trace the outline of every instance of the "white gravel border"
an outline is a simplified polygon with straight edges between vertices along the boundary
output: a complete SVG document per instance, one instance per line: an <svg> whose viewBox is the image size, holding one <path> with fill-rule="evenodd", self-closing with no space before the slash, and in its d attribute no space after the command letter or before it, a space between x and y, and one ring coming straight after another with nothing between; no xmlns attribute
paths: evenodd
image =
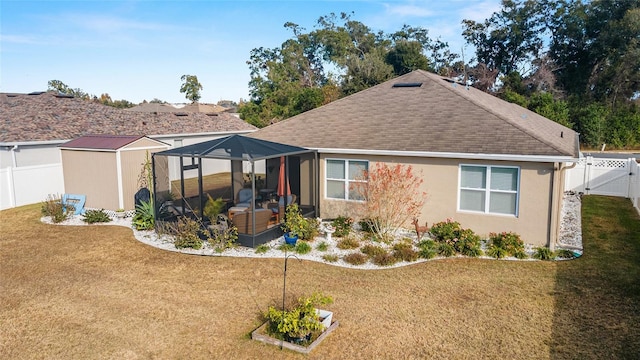
<svg viewBox="0 0 640 360"><path fill-rule="evenodd" d="M203 248L198 250L192 249L178 249L174 246L172 237L165 235L160 236L154 231L139 231L134 229L131 224L131 217L121 218L112 216L112 221L108 223L98 223L93 225L110 225L123 226L131 229L135 238L142 243L164 250L196 255L260 258L283 258L285 253L277 248L284 243L285 238L281 237L265 244L269 249L265 253L257 254L254 249L240 246L226 250L221 253L217 252L205 242ZM581 196L569 192L564 195L560 227L560 235L558 247L572 250L578 254L582 255L581 204ZM314 248L322 242L327 243L328 250L324 252L314 250L307 254L288 253L299 259L320 262L331 265L357 269L384 269L400 267L430 261L425 259L419 259L414 262L399 262L393 265L382 267L368 262L362 265L354 265L344 262L341 258L355 250L338 250L335 238L328 240L322 235L317 237L311 244ZM75 215L56 225L89 225L82 220L82 216ZM328 262L321 258L327 254L334 254L340 259L335 262ZM415 237L415 233L411 231L406 231L400 236ZM534 251L531 245L525 244L525 250L531 255ZM40 219L44 223L52 224L50 217L44 217ZM518 261L538 261L531 258ZM495 259L487 256L480 256L484 259ZM506 258L502 260L519 260L514 258ZM443 259L443 257L436 257L429 260ZM321 229L326 224L322 223Z"/></svg>

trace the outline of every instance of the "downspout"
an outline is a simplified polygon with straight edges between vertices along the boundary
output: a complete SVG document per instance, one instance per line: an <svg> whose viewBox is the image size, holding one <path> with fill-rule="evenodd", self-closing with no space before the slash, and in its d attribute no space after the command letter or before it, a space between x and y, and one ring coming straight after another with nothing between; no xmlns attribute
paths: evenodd
<svg viewBox="0 0 640 360"><path fill-rule="evenodd" d="M18 145L13 145L10 150L11 152L12 163L12 167L17 167L17 162L16 155L15 151L18 149Z"/></svg>
<svg viewBox="0 0 640 360"><path fill-rule="evenodd" d="M555 163L559 165L554 165L554 169L552 191L552 202L551 200L552 209L551 213L552 219L552 223L550 227L549 242L549 248L551 251L555 251L555 247L559 239L559 235L561 222L560 220L562 205L562 199L564 191L564 172L577 166L577 162L575 162L565 167L562 163ZM560 200L560 206L555 206L556 202L556 198ZM563 184L560 184L560 180L562 180Z"/></svg>

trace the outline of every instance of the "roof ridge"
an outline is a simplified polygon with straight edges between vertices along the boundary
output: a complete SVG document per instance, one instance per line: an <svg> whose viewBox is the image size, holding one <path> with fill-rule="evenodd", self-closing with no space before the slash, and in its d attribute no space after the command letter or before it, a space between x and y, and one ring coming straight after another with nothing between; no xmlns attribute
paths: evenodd
<svg viewBox="0 0 640 360"><path fill-rule="evenodd" d="M529 136L560 152L564 152L563 150L551 142L544 139L544 137L539 136L515 121L492 109L492 108L481 102L476 101L473 97L467 97L453 90L444 84L440 83L439 85L458 96L462 97L478 106L488 112L494 115L502 121L518 129ZM511 107L515 106L529 113L538 116L542 116L534 112L517 104L509 102L494 96L494 95L487 93L468 85L461 85L467 87L467 91L473 88L471 91L479 91L484 95L491 96L504 101ZM449 79L440 75L435 74L433 75L441 78L446 81ZM422 73L426 73L424 70L416 70ZM549 121L556 122L548 118ZM430 75L424 75L428 77Z"/></svg>

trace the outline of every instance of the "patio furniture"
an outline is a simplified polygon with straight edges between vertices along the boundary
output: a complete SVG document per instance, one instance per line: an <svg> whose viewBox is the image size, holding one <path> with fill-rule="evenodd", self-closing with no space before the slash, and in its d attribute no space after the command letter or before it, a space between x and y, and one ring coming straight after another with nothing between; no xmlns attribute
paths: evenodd
<svg viewBox="0 0 640 360"><path fill-rule="evenodd" d="M280 221L280 214L284 213L285 203L285 197L283 196L282 195L277 203L270 203L269 202L268 207L272 212L276 219L276 223ZM289 205L295 203L297 198L295 194L289 194L291 195L287 195L286 199L287 201L287 205Z"/></svg>
<svg viewBox="0 0 640 360"><path fill-rule="evenodd" d="M250 207L252 203L254 200L254 196L253 192L251 188L244 188L239 191L237 196L236 199L235 207L242 207L246 208Z"/></svg>
<svg viewBox="0 0 640 360"><path fill-rule="evenodd" d="M240 212L235 213L231 221L232 221L233 225L238 229L238 233L245 234L253 235L253 214L250 208L246 211ZM268 209L264 209L256 208L255 211L255 233L257 234L268 229L270 220L272 216L272 211Z"/></svg>
<svg viewBox="0 0 640 360"><path fill-rule="evenodd" d="M74 210L74 215L81 215L85 213L85 209L84 207L86 200L86 195L70 194L64 194L61 200L62 205L67 206L73 206ZM64 208L63 211L67 211Z"/></svg>

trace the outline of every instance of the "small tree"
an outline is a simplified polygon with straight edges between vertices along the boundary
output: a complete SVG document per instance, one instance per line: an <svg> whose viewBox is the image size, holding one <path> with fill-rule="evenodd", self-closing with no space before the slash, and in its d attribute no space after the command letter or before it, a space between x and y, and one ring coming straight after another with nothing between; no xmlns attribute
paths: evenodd
<svg viewBox="0 0 640 360"><path fill-rule="evenodd" d="M418 216L426 200L427 193L420 190L423 180L420 174L415 173L412 166L398 164L391 166L384 163L376 163L371 170L363 174L362 181L354 183L355 190L361 195L364 200L361 207L361 216L368 221L370 228L381 240L385 240L396 234L398 230L412 219Z"/></svg>
<svg viewBox="0 0 640 360"><path fill-rule="evenodd" d="M180 93L185 93L186 98L194 103L198 101L201 97L200 92L204 87L198 82L197 76L193 75L182 75L181 79L183 83L180 89Z"/></svg>

